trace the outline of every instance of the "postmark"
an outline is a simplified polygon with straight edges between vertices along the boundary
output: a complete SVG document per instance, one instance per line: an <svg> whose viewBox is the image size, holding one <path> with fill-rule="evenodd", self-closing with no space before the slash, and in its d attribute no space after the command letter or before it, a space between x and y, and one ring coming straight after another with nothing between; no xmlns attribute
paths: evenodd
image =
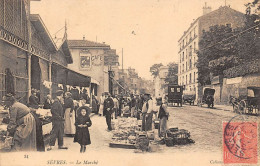
<svg viewBox="0 0 260 166"><path fill-rule="evenodd" d="M237 116L232 118L229 122L223 122L223 160L225 164L232 163L239 163L256 164L257 162L257 124L256 122L244 121L240 119Z"/></svg>

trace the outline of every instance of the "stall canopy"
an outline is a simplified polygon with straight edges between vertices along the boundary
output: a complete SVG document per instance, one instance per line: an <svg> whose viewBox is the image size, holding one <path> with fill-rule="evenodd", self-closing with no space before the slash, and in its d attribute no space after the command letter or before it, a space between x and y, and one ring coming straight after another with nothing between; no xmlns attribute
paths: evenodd
<svg viewBox="0 0 260 166"><path fill-rule="evenodd" d="M53 78L53 82L57 84L69 85L74 86L85 87L89 87L91 82L91 77L84 75L70 69L65 66L63 66L57 63L53 63L53 69L55 68L56 72L57 70L57 74L56 76L53 72L53 76L57 78Z"/></svg>
<svg viewBox="0 0 260 166"><path fill-rule="evenodd" d="M91 78L88 76L86 76L71 70L68 70L68 74L67 85L76 86L84 87L88 87L90 86Z"/></svg>

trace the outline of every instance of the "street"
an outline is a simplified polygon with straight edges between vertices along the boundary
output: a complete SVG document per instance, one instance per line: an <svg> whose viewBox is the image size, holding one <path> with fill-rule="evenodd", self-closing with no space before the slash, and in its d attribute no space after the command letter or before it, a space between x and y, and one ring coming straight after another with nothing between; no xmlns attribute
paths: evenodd
<svg viewBox="0 0 260 166"><path fill-rule="evenodd" d="M189 131L191 135L191 138L196 142L193 144L176 146L172 147L168 147L164 145L160 146L155 153L173 153L182 151L183 152L202 152L217 153L222 154L222 137L223 133L222 128L222 122L227 122L233 117L237 115L237 114L219 109L212 109L204 107L200 107L187 105L183 105L183 107L169 107L170 116L168 122L168 128L174 127L178 127L180 129L185 129ZM109 143L111 140L113 133L106 131L107 125L106 127L105 117L101 117L94 114L91 119L93 124L90 128L91 141L91 145L86 147L88 152L96 151L114 153L122 152L132 154L130 153L134 153L134 150L128 149L110 148ZM79 152L79 144L73 142L73 138L65 137L65 144L69 147L69 151L76 153ZM250 121L257 121L257 117L253 116L248 116ZM53 151L55 152L59 150L58 149Z"/></svg>
<svg viewBox="0 0 260 166"><path fill-rule="evenodd" d="M164 163L164 165L168 165L172 162L182 162L188 165L192 164L211 165L213 161L215 165L223 165L222 142L222 121L228 121L237 114L227 111L222 110L217 108L211 109L204 107L200 107L187 105L183 105L183 107L169 107L170 116L168 122L168 127L177 127L180 129L186 129L191 133L191 137L195 142L194 144L174 146L175 147L168 147L165 145L159 145L154 152L137 153L132 149L109 148L109 146L113 133L106 131L107 125L106 127L105 117L101 117L97 115L92 115L91 119L93 124L90 128L91 145L87 146L86 153L82 154L79 151L81 146L77 143L73 143L73 137L64 137L64 144L70 148L67 150L58 150L57 146L51 151L46 151L45 153L25 152L10 152L1 154L1 158L9 158L10 163L16 165L22 164L16 162L20 160L14 160L11 154L15 153L18 159L22 159L25 155L29 156L28 160L22 160L28 165L33 165L32 161L38 161L39 165L45 165L49 162L53 162L57 160L61 160L71 165L77 165L76 162L83 162L87 160L90 162L98 162L98 165L121 165L127 162L141 161L141 164L145 164L156 165ZM252 116L248 116L250 121L257 121L259 117ZM201 155L204 155L203 159L199 159ZM189 155L190 160L186 160ZM154 160L150 159L154 156Z"/></svg>

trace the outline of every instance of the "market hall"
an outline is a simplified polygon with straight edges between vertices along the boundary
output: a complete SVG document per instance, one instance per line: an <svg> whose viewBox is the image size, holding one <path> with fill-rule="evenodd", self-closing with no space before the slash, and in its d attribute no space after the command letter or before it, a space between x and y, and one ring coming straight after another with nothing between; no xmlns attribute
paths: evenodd
<svg viewBox="0 0 260 166"><path fill-rule="evenodd" d="M47 95L50 95L53 99L57 90L70 91L75 89L79 96L84 90L90 95L91 85L97 87L96 83L91 83L91 78L87 76L67 68L67 66L73 62L68 45L67 36L66 31L59 47L58 48L41 18L38 14L30 14L30 6L27 1L21 1L14 6L12 1L0 1L0 2L5 4L0 4L1 17L0 21L0 99L2 102L3 97L8 94L15 96L15 100L26 105L29 105L29 98L35 91L38 99L39 108L36 109L36 112L43 122L43 135L49 134L51 130L50 116L50 109L43 109L42 107ZM6 121L2 119L7 119L8 111L2 106L0 106L0 121ZM6 128L6 124L1 124L1 131Z"/></svg>

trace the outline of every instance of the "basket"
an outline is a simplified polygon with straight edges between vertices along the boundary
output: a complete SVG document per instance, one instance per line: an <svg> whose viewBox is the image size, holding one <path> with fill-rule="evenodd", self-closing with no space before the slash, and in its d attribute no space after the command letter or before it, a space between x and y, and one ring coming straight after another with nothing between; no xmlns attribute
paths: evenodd
<svg viewBox="0 0 260 166"><path fill-rule="evenodd" d="M148 131L147 134L148 139L150 140L154 140L154 132L152 131Z"/></svg>
<svg viewBox="0 0 260 166"><path fill-rule="evenodd" d="M167 138L165 138L165 142L166 146L170 147L173 146L174 146L173 138L169 137Z"/></svg>
<svg viewBox="0 0 260 166"><path fill-rule="evenodd" d="M176 128L170 128L167 130L171 132L175 132L179 131L178 127L174 127Z"/></svg>
<svg viewBox="0 0 260 166"><path fill-rule="evenodd" d="M154 121L154 125L155 129L159 129L159 125L160 127L159 122L160 121Z"/></svg>
<svg viewBox="0 0 260 166"><path fill-rule="evenodd" d="M128 118L129 117L132 115L129 113L124 113L123 116L124 117Z"/></svg>
<svg viewBox="0 0 260 166"><path fill-rule="evenodd" d="M10 150L12 146L13 144L14 146L13 137L9 137L9 136L5 138L4 142L1 142L0 147L0 149L6 150Z"/></svg>

